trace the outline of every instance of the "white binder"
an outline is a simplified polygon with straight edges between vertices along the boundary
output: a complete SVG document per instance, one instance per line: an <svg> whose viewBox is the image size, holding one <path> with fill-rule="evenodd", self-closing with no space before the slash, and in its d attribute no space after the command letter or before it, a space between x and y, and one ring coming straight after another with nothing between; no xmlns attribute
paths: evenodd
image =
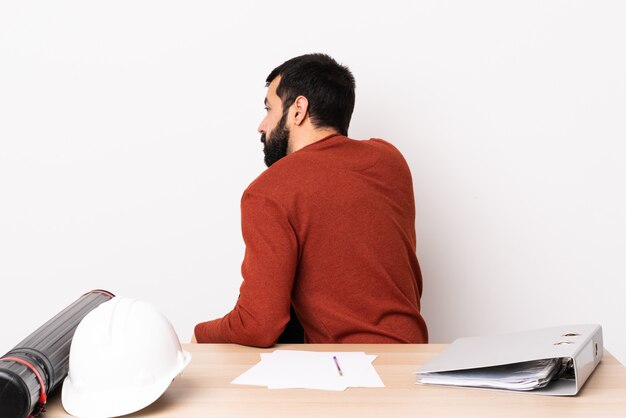
<svg viewBox="0 0 626 418"><path fill-rule="evenodd" d="M494 336L486 336L463 338L458 339L419 369L415 374L426 377L430 373L441 373L455 371L478 371L483 368L513 364L537 360L559 358L572 360L574 374L573 378L561 378L550 382L546 387L523 392L547 395L576 395L601 360L603 353L602 327L596 324L562 326Z"/></svg>

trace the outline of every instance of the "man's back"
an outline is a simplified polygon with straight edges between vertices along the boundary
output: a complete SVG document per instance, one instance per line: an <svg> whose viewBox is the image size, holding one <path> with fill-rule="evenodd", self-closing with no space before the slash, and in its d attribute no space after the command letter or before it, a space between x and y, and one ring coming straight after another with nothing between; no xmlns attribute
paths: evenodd
<svg viewBox="0 0 626 418"><path fill-rule="evenodd" d="M294 234L296 262L291 294L293 307L304 329L307 343L340 343L427 342L426 325L419 312L419 303L422 287L421 275L415 253L414 198L409 168L399 152L383 140L356 141L336 134L312 144L278 161L249 186L242 200L242 216L246 238L246 223L251 231L259 226L247 223L272 223L275 216L285 218L288 224L265 233L272 236ZM284 254L286 264L294 249L292 243L287 250L276 244L273 255ZM254 276L258 266L246 257L242 270ZM275 282L269 281L268 286L284 286L280 279ZM276 207L267 211L268 199Z"/></svg>

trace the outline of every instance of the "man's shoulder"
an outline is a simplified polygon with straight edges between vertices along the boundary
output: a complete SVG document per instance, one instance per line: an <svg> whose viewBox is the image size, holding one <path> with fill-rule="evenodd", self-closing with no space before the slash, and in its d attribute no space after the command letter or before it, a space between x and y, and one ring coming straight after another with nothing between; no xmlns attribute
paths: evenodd
<svg viewBox="0 0 626 418"><path fill-rule="evenodd" d="M371 145L379 149L384 152L388 152L388 153L402 156L402 155L398 148L390 142L386 140L379 138L372 138L368 140Z"/></svg>
<svg viewBox="0 0 626 418"><path fill-rule="evenodd" d="M290 161L291 159L285 157L275 163L271 166L267 168L255 179L250 183L246 190L249 193L255 192L253 193L273 194L272 191L276 191L295 186L296 182L296 176L293 175L293 171L297 166Z"/></svg>
<svg viewBox="0 0 626 418"><path fill-rule="evenodd" d="M404 157L401 151L393 144L383 139L377 138L371 138L369 141L371 144L381 150L382 152L400 159L403 161L405 161Z"/></svg>

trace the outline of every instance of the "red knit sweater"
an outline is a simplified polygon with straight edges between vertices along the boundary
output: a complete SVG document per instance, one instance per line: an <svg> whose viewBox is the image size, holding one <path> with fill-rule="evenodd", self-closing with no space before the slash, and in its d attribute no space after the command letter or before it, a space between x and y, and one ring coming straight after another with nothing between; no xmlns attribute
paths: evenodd
<svg viewBox="0 0 626 418"><path fill-rule="evenodd" d="M195 325L197 342L234 343L255 346L270 346L275 343L290 318L291 303L305 331L305 341L312 343L424 343L428 340L426 324L419 312L422 280L416 254L414 195L410 171L401 154L391 144L379 139L359 141L338 135L332 135L288 155L263 172L244 192L241 203L242 231L246 247L242 268L243 281L236 307L224 317Z"/></svg>

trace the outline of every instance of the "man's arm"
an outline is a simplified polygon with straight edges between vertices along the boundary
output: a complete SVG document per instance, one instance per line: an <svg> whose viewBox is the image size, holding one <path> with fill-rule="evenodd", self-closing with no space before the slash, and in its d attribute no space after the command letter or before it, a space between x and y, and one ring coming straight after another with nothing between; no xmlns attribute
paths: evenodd
<svg viewBox="0 0 626 418"><path fill-rule="evenodd" d="M235 343L245 345L265 347L275 344L290 318L291 295L298 257L298 245L295 233L284 209L280 204L265 196L246 191L241 200L242 232L246 248L242 268L243 281L238 300L233 310L222 318L197 324L194 331L197 341L201 343Z"/></svg>

